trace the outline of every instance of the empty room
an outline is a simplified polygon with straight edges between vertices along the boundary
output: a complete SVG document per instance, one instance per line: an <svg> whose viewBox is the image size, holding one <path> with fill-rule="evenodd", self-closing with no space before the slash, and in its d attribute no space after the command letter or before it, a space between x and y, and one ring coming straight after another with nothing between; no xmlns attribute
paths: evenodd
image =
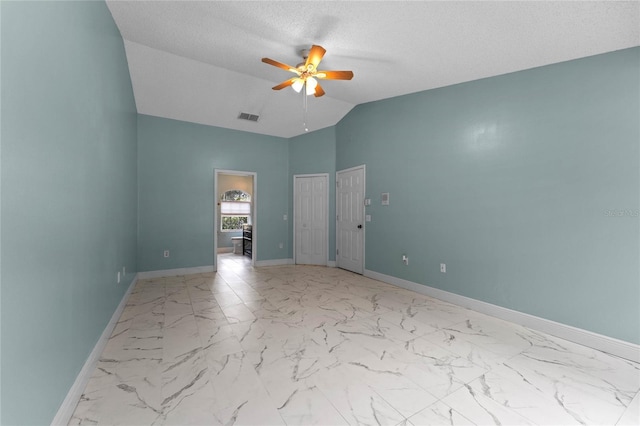
<svg viewBox="0 0 640 426"><path fill-rule="evenodd" d="M1 425L640 425L640 2L636 1L75 1L2 1L0 7L0 419Z"/></svg>

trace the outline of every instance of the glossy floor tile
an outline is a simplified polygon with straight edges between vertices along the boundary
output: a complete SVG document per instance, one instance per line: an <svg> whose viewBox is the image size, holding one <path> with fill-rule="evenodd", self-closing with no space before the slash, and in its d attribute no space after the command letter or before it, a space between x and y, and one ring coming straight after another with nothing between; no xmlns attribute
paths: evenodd
<svg viewBox="0 0 640 426"><path fill-rule="evenodd" d="M635 425L640 423L640 365L495 318L335 268L296 266L252 268L246 257L230 254L219 256L219 272L138 281L76 409L70 425L408 425L570 425L574 424Z"/></svg>

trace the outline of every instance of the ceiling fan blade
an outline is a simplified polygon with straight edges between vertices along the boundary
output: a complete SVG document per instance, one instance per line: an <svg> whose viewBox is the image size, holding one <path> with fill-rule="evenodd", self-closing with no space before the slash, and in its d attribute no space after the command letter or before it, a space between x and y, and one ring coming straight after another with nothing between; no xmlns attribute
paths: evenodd
<svg viewBox="0 0 640 426"><path fill-rule="evenodd" d="M325 92L320 85L321 84L317 84L314 95L316 97L320 97L324 95L325 93Z"/></svg>
<svg viewBox="0 0 640 426"><path fill-rule="evenodd" d="M313 45L310 50L305 64L305 68L308 68L308 64L313 64L313 69L317 69L318 65L322 59L326 51L322 46L317 45Z"/></svg>
<svg viewBox="0 0 640 426"><path fill-rule="evenodd" d="M321 79L345 80L351 80L353 77L353 71L318 71L315 77Z"/></svg>
<svg viewBox="0 0 640 426"><path fill-rule="evenodd" d="M296 68L291 66L274 60L269 58L262 58L262 62L281 68L285 70L299 74L299 72Z"/></svg>
<svg viewBox="0 0 640 426"><path fill-rule="evenodd" d="M292 85L298 78L299 77L295 77L280 83L280 84L273 87L272 89L275 90L280 90L284 88Z"/></svg>

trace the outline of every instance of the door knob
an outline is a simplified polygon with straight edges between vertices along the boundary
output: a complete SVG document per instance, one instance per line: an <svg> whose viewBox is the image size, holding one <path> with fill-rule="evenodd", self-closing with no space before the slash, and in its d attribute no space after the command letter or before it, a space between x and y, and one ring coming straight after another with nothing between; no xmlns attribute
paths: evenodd
<svg viewBox="0 0 640 426"><path fill-rule="evenodd" d="M362 229L362 225L360 224L356 227L358 227L358 229Z"/></svg>

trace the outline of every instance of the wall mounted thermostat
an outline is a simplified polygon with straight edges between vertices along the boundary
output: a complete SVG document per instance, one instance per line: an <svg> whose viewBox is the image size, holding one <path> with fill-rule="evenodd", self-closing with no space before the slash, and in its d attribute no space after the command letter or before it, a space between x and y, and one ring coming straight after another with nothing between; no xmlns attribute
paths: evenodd
<svg viewBox="0 0 640 426"><path fill-rule="evenodd" d="M384 205L389 205L389 193L382 193L381 196L381 204Z"/></svg>

